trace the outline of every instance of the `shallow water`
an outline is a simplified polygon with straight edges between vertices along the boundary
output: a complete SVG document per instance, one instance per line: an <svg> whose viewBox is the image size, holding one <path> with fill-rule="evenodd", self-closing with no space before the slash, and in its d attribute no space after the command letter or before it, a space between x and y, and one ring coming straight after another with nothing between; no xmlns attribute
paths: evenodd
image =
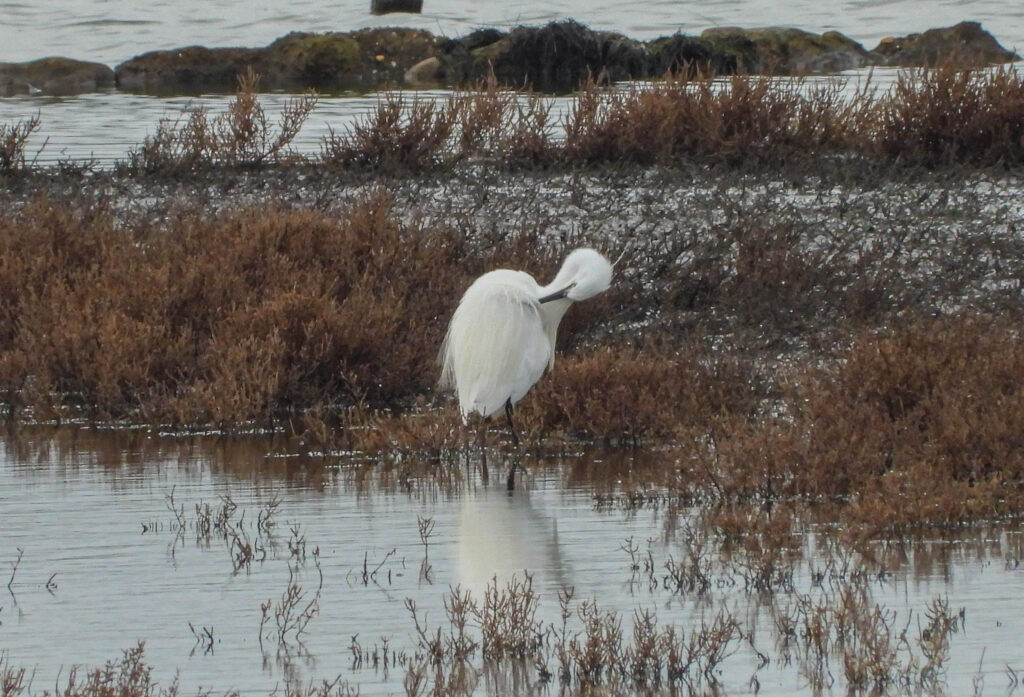
<svg viewBox="0 0 1024 697"><path fill-rule="evenodd" d="M885 36L951 25L967 19L979 21L1005 46L1024 48L1024 4L1010 0L845 0L839 3L799 2L777 3L760 0L716 0L698 5L668 0L542 3L532 0L497 3L470 2L466 0L426 0L424 14L375 17L368 13L369 0L317 2L257 3L228 0L201 3L196 0L137 3L126 0L57 0L45 3L0 0L0 61L25 61L56 54L114 65L142 52L198 44L210 46L262 46L291 31L344 31L367 26L417 26L441 35L458 36L480 26L510 27L519 24L538 24L569 17L599 29L618 31L643 40L676 32L697 33L709 27L729 25L752 26L789 25L812 31L838 30L872 48ZM27 150L43 164L66 160L92 160L104 166L122 158L156 128L161 119L179 117L186 105L203 103L219 111L228 99L220 96L198 100L153 98L109 92L60 99L43 95L0 99L0 123L12 123L39 113L42 124ZM307 122L295 146L304 153L316 153L329 126L339 132L377 102L375 96L324 99ZM271 95L263 100L269 112L276 113L285 97ZM875 84L885 87L893 72L875 70Z"/></svg>
<svg viewBox="0 0 1024 697"><path fill-rule="evenodd" d="M66 429L29 430L0 440L0 580L6 580L20 549L24 551L9 593L0 597L0 647L11 665L35 668L34 688L48 688L74 664L99 665L142 639L156 678L166 686L177 672L185 695L203 687L217 694L235 687L247 694L339 675L366 695L403 694L401 668L389 673L353 665L350 643L413 653L417 641L405 600L413 598L431 628L443 619L442 599L452 585L471 590L476 598L491 578L507 579L527 568L541 597L539 620L558 623L557 590L574 586L576 600L595 599L602 609L620 612L627 628L634 609L656 610L659 622L691 626L725 607L755 632L760 648L774 659L761 669L745 648L724 662L720 679L728 694L752 694L755 676L761 694L788 694L808 688L795 667L776 659L764 597L724 583L703 597L680 595L650 587L642 575L632 574L624 543L629 538L659 561L679 549L666 531L664 510L595 507L594 487L578 476L608 453L534 463L519 490L507 495L500 475L485 485L477 462L444 486L413 478L391 486L357 484L348 465L324 468L320 463L269 455L280 447L270 439L160 438L148 434ZM904 563L872 585L874 600L918 628L929 600L942 595L954 611L964 608L965 631L954 635L947 678L950 694L967 694L980 678L986 694L1004 694L1008 667L1024 672L1024 569L1018 566L1024 541L1018 530L993 529L966 539L922 542L907 550L889 550ZM320 608L301 640L280 651L273 636L259 642L260 603L278 600L288 581L290 529L296 525L305 542L306 563L296 567L307 593L317 584L312 552L317 548L324 578ZM238 570L222 537L198 535L192 524L179 536L167 501L170 494L191 521L200 501L217 507L225 495L238 504L239 529L265 549L265 558ZM796 571L795 591L806 592L808 570L823 563L812 534ZM257 513L277 496L280 500L271 537L258 534ZM198 647L190 627L212 629L215 642L209 654ZM425 552L419 533L419 517L434 521ZM480 684L476 694L499 694L493 683Z"/></svg>

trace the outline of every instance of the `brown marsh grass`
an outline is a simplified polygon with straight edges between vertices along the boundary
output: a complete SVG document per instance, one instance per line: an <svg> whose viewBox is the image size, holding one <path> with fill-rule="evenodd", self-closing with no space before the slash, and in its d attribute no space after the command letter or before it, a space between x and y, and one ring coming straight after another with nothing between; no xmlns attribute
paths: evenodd
<svg viewBox="0 0 1024 697"><path fill-rule="evenodd" d="M146 662L144 642L140 642L133 647L124 650L120 658L107 661L103 667L85 668L72 665L65 679L59 679L52 692L48 689L39 690L34 689L24 669L10 666L4 657L0 657L0 697L148 697L178 697L182 692L176 678L166 685L157 681L153 675L153 666ZM275 688L270 694L283 697L358 697L360 690L338 676L332 682L327 680L298 687L289 685L279 691ZM240 693L234 689L225 693L223 697L240 697ZM196 697L208 696L211 691L197 688Z"/></svg>
<svg viewBox="0 0 1024 697"><path fill-rule="evenodd" d="M1018 166L1024 163L1024 123L1020 116L1024 95L1024 78L1012 68L968 72L947 66L901 73L891 90L879 90L868 83L847 95L840 79L822 82L749 76L712 79L684 74L643 85L610 90L591 82L574 95L566 117L559 123L551 116L552 100L534 95L523 96L498 90L494 84L483 84L476 92L455 94L445 103L425 103L396 94L386 94L376 110L342 134L333 134L325 141L320 161L333 167L366 169L394 174L447 167L469 158L483 158L511 168L585 167L595 165L677 165L689 162L748 167L794 165L836 157L886 165L913 166Z"/></svg>
<svg viewBox="0 0 1024 697"><path fill-rule="evenodd" d="M240 76L238 92L223 114L212 115L203 107L188 110L176 120L160 122L154 134L129 153L121 168L127 174L181 175L210 170L239 169L300 163L359 173L394 176L444 171L465 161L484 161L508 169L713 165L744 168L781 167L796 169L836 159L846 167L858 162L874 167L1018 167L1024 163L1024 76L1011 67L965 72L950 65L900 73L891 89L881 90L868 81L851 93L840 78L818 81L740 75L716 79L686 73L641 85L610 89L592 81L573 95L566 115L558 120L551 114L554 102L542 96L502 91L493 80L440 100L427 100L398 93L384 93L374 111L322 139L319 156L300 156L289 147L318 102L311 92L288 101L277 125L269 122L258 97L258 76L251 72ZM25 171L25 143L40 124L37 117L0 128L0 173ZM61 168L72 171L74 163L63 162Z"/></svg>
<svg viewBox="0 0 1024 697"><path fill-rule="evenodd" d="M444 616L433 626L410 598L406 600L416 646L410 649L375 645L366 649L352 638L352 672L383 669L384 679L396 668L408 695L453 695L473 693L482 678L494 686L507 682L539 692L555 684L564 695L719 694L724 675L735 684L737 670L751 670L750 684L757 686L759 672L770 664L790 667L816 691L843 685L851 692L868 691L872 694L942 693L953 639L965 629L965 615L937 596L921 612L916 631L911 629L914 610L902 613L875 602L865 576L853 575L825 583L806 593L792 593L769 598L767 628L726 608L702 613L686 623L661 623L655 609L635 609L631 616L602 609L594 599L577 600L571 587L558 592L559 618L548 624L535 619L539 600L528 574L503 586L491 583L482 601L460 587L450 588L444 598ZM53 692L74 697L174 697L182 693L176 680L165 686L152 679L153 667L146 662L143 642L98 668L73 667ZM4 697L47 697L51 692L33 690L29 674L0 656L0 694ZM359 694L359 688L338 676L332 681L299 685L287 684L281 694L297 697L345 697ZM741 652L747 654L736 663L732 658Z"/></svg>
<svg viewBox="0 0 1024 697"><path fill-rule="evenodd" d="M427 236L391 217L387 198L375 193L338 219L311 211L259 209L206 218L199 211L185 212L158 231L144 224L128 230L100 206L70 209L41 200L4 220L2 236L4 312L2 378L9 403L36 407L40 416L59 413L64 405L76 405L114 419L132 414L150 422L232 424L258 419L321 402L378 402L402 396L416 383L425 390L435 379L422 351L441 336L435 309L457 294L462 274L435 274L436 269L451 267L460 250L449 231ZM393 277L406 280L404 291L392 284Z"/></svg>
<svg viewBox="0 0 1024 697"><path fill-rule="evenodd" d="M238 88L235 98L224 113L212 117L204 107L188 109L179 119L162 121L153 135L147 137L139 147L129 153L125 169L132 174L163 175L182 175L216 166L231 168L249 168L272 163L281 163L297 157L288 149L317 103L317 96L311 92L289 100L284 107L278 124L274 125L269 122L258 96L259 76L250 69L238 77Z"/></svg>

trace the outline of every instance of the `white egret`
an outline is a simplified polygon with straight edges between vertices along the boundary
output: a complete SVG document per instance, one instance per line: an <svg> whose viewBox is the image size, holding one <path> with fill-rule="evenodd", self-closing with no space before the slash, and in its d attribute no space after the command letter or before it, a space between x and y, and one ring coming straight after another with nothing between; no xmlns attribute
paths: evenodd
<svg viewBox="0 0 1024 697"><path fill-rule="evenodd" d="M440 386L456 390L463 418L475 412L487 418L504 408L515 445L519 442L512 421L513 407L554 363L556 332L561 319L573 302L585 300L606 290L610 285L613 267L604 256L592 249L580 248L570 253L553 281L542 287L526 272L503 269L491 271L478 278L465 292L452 318L440 352L442 367ZM509 476L509 487L513 485L514 467Z"/></svg>

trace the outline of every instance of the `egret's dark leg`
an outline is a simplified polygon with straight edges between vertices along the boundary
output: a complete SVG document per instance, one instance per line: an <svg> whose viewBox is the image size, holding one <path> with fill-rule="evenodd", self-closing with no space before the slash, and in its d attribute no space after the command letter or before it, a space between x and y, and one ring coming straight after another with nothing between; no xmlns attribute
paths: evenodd
<svg viewBox="0 0 1024 697"><path fill-rule="evenodd" d="M514 446L518 449L519 445L519 440L514 427L513 420L513 409L511 401L507 400L505 406L505 410L508 422L509 429L511 434ZM509 472L507 482L507 490L510 491L514 490L515 484L515 476L517 465L517 458L514 457Z"/></svg>
<svg viewBox="0 0 1024 697"><path fill-rule="evenodd" d="M471 429L476 431L475 440L480 456L482 481L485 485L488 480L487 456L486 451L486 425L482 420L464 418L463 424L465 464L467 474L471 473L471 456L473 441L473 437L470 433Z"/></svg>
<svg viewBox="0 0 1024 697"><path fill-rule="evenodd" d="M512 438L513 443L517 448L519 445L519 439L515 430L513 422L513 407L511 401L507 400L505 404L505 411L507 418L509 428Z"/></svg>
<svg viewBox="0 0 1024 697"><path fill-rule="evenodd" d="M487 449L486 445L487 425L487 420L481 420L478 426L478 437L480 450L481 468L481 480L485 486L489 480L489 473L487 461Z"/></svg>
<svg viewBox="0 0 1024 697"><path fill-rule="evenodd" d="M478 445L480 452L482 466L484 471L486 472L487 464L487 449L486 445L487 425L487 419L484 420L480 420L477 425Z"/></svg>

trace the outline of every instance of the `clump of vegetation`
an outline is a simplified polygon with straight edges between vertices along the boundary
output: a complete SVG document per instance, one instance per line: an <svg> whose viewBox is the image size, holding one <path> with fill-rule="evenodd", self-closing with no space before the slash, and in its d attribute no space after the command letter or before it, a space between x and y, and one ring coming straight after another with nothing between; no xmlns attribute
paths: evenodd
<svg viewBox="0 0 1024 697"><path fill-rule="evenodd" d="M0 174L9 174L23 170L26 166L26 147L29 139L39 128L41 122L38 113L36 115L25 120L20 120L12 124L0 124Z"/></svg>
<svg viewBox="0 0 1024 697"><path fill-rule="evenodd" d="M865 142L862 150L886 160L926 165L931 167L963 163L985 166L1000 164L1018 166L1024 162L1024 77L1014 68L1002 66L988 72L960 71L947 67L900 74L892 90L870 112L871 121L860 139ZM872 132L875 151L870 147Z"/></svg>
<svg viewBox="0 0 1024 697"><path fill-rule="evenodd" d="M785 158L826 155L847 150L853 140L862 110L867 111L863 93L859 99L844 100L839 82L810 87L798 81L735 76L724 82L680 77L629 90L603 94L591 88L577 98L567 123L563 157L568 162L664 164L686 160L721 162L733 164L781 161Z"/></svg>
<svg viewBox="0 0 1024 697"><path fill-rule="evenodd" d="M435 380L427 347L439 341L444 328L433 319L465 280L454 268L461 245L448 230L424 235L416 224L400 223L391 213L388 197L377 192L338 217L312 212L261 208L207 218L199 210L186 214L159 230L118 226L103 205L67 208L41 201L0 222L0 255L7 259L0 280L5 297L1 379L9 404L33 407L44 418L76 405L99 417L129 417L187 425L208 422L228 426L336 401L380 403L427 388Z"/></svg>
<svg viewBox="0 0 1024 697"><path fill-rule="evenodd" d="M110 660L102 667L85 669L75 666L70 669L65 683L57 685L53 693L48 690L34 691L26 680L24 669L11 666L0 656L0 694L4 697L47 697L60 695L68 697L177 697L182 693L176 678L167 685L161 685L152 677L153 667L145 661L145 642L139 642L135 647L124 650L120 659ZM308 684L300 689L290 685L280 692L276 689L270 694L294 697L357 697L360 691L338 676L334 680ZM209 691L197 689L197 696L208 695ZM230 691L228 695L238 695L238 691Z"/></svg>
<svg viewBox="0 0 1024 697"><path fill-rule="evenodd" d="M421 101L414 99L409 102L400 94L388 93L365 120L357 121L345 135L331 134L324 140L321 161L333 167L381 172L417 172L441 169L448 164L445 149L454 131L457 110L454 102Z"/></svg>
<svg viewBox="0 0 1024 697"><path fill-rule="evenodd" d="M162 121L153 135L147 137L140 147L129 154L127 167L129 172L165 175L179 175L216 166L232 168L248 168L273 163L281 163L296 157L289 147L317 103L317 97L313 92L288 100L276 127L269 122L258 96L259 76L250 69L238 77L238 92L225 113L212 117L204 107L190 109L177 121Z"/></svg>
<svg viewBox="0 0 1024 697"><path fill-rule="evenodd" d="M790 424L773 424L775 447L764 452L768 470L791 476L793 485L810 496L852 501L856 517L864 524L880 521L900 527L926 522L953 525L963 520L994 517L1021 510L1021 485L1024 481L1024 460L1021 456L1024 392L1015 376L1024 368L1024 356L1017 327L993 318L969 316L912 320L887 331L863 332L836 363L789 382L787 400L793 418Z"/></svg>

